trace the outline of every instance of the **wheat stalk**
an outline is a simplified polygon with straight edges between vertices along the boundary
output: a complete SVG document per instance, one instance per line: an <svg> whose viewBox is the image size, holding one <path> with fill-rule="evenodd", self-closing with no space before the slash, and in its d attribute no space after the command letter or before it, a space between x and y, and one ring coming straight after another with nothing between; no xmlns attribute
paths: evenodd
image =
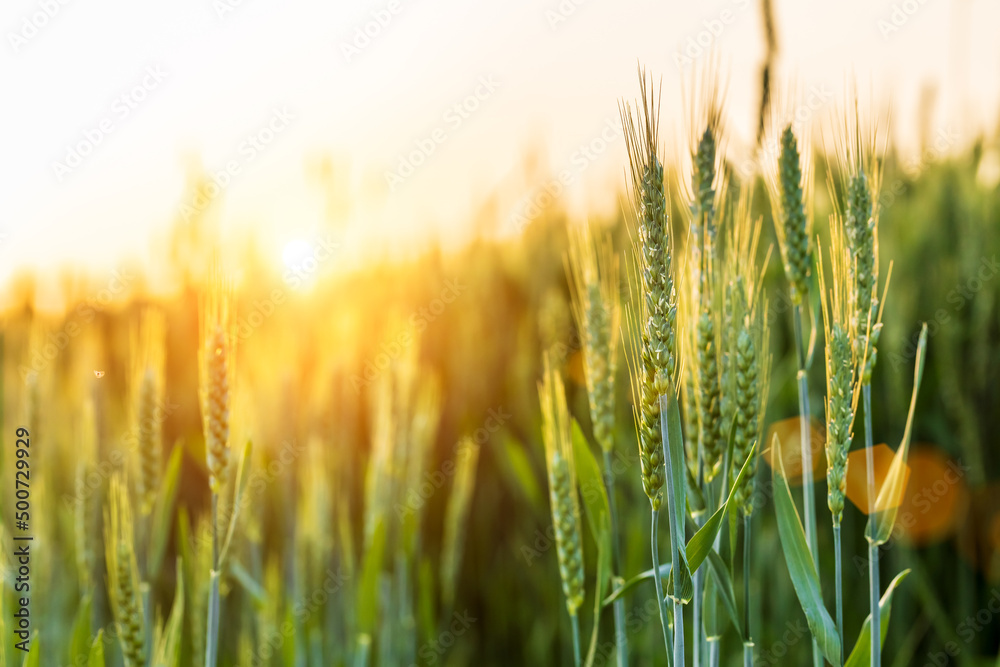
<svg viewBox="0 0 1000 667"><path fill-rule="evenodd" d="M200 356L200 390L202 402L203 429L212 503L212 537L213 553L206 639L206 667L215 667L218 653L218 638L220 607L220 595L218 503L220 489L229 464L230 392L234 371L232 323L235 319L232 309L233 296L231 283L224 279L216 266L208 294L202 303L201 324L201 337L203 344Z"/></svg>
<svg viewBox="0 0 1000 667"><path fill-rule="evenodd" d="M844 242L844 219L835 212L830 221L831 244L830 253L831 279L828 284L821 252L817 257L825 340L827 396L826 401L826 444L828 505L831 513L834 535L835 565L836 619L842 648L844 640L843 619L841 525L844 507L848 454L853 436L852 430L860 390L858 358L855 354L855 332L854 301L856 294L850 272L851 258Z"/></svg>
<svg viewBox="0 0 1000 667"><path fill-rule="evenodd" d="M769 348L768 305L763 288L764 271L772 254L769 247L762 262L758 258L763 218L752 216L750 190L745 188L741 193L739 203L730 229L726 260L728 296L725 309L733 323L731 363L732 386L730 400L736 425L732 470L732 482L738 477L738 472L747 461L751 448L762 436L769 388L771 359ZM753 515L754 480L757 463L756 456L750 462L750 468L741 485L734 490L737 505L744 516Z"/></svg>
<svg viewBox="0 0 1000 667"><path fill-rule="evenodd" d="M615 411L615 379L617 368L617 336L621 323L619 264L608 234L596 234L588 223L569 231L568 271L571 287L574 318L582 335L584 368L591 416L595 438L602 449L604 461L604 481L609 502L613 573L621 577L621 557L618 533L618 517L614 478L611 464L614 441ZM625 617L624 600L616 599L614 606L618 667L627 665L627 636L625 632Z"/></svg>
<svg viewBox="0 0 1000 667"><path fill-rule="evenodd" d="M676 329L677 305L671 263L671 243L662 165L658 156L658 103L644 73L640 71L641 107L636 113L628 104L622 104L622 118L629 158L633 205L637 228L632 238L637 274L630 282L636 312L626 314L630 330L637 331L639 340L632 336L628 358L634 402L634 414L638 436L642 487L651 504L651 548L657 597L664 640L669 662L671 654L683 653L683 617L680 596L675 597L674 631L681 638L679 648L671 641L659 567L657 529L665 479L665 453L660 421L660 397L676 390L677 362Z"/></svg>
<svg viewBox="0 0 1000 667"><path fill-rule="evenodd" d="M163 314L151 306L143 310L139 324L132 332L132 391L135 408L134 417L138 434L138 467L137 484L140 502L140 514L145 517L151 513L160 482L160 473L162 465L162 442L157 411L164 374L164 336L165 326Z"/></svg>
<svg viewBox="0 0 1000 667"><path fill-rule="evenodd" d="M810 152L806 143L802 148L789 123L780 132L778 161L765 173L780 250L789 287L792 305L794 343L798 365L797 379L799 402L800 440L805 535L814 562L818 561L818 547L815 524L814 490L806 348L802 323L802 311L808 300L811 269L811 222L810 209L812 185ZM813 665L820 667L822 659L818 645L813 639Z"/></svg>
<svg viewBox="0 0 1000 667"><path fill-rule="evenodd" d="M848 256L847 262L848 286L852 293L850 301L853 352L859 371L864 413L869 527L875 520L875 503L876 495L871 417L871 377L877 358L876 347L881 329L881 307L878 297L879 260L878 255L878 210L876 205L881 181L881 163L877 156L879 127L877 122L870 125L870 134L863 136L858 101L855 94L853 113L843 112L844 124L836 153L846 182L843 187L846 201L843 226L846 243L842 243ZM869 539L869 598L872 628L880 628L879 546ZM871 633L870 664L874 667L881 665L881 637L877 631ZM836 207L836 188L831 175L829 188Z"/></svg>
<svg viewBox="0 0 1000 667"><path fill-rule="evenodd" d="M466 528L474 491L480 448L471 438L465 437L457 447L458 460L453 489L446 507L442 542L441 577L443 584L442 598L445 608L450 612L454 607L456 585L460 569L461 557L465 539Z"/></svg>
<svg viewBox="0 0 1000 667"><path fill-rule="evenodd" d="M555 533L559 568L567 607L573 626L573 642L575 665L580 666L580 650L579 627L577 612L584 599L584 570L582 544L582 530L579 506L575 465L572 445L569 414L566 402L564 385L560 375L552 366L550 356L547 352L543 359L544 373L539 388L543 425L543 434L549 483L550 503Z"/></svg>
<svg viewBox="0 0 1000 667"><path fill-rule="evenodd" d="M109 503L105 512L105 547L110 599L126 667L140 667L145 664L145 628L148 621L144 617L139 592L139 575L135 549L133 517L126 484L116 475L111 482L109 494Z"/></svg>

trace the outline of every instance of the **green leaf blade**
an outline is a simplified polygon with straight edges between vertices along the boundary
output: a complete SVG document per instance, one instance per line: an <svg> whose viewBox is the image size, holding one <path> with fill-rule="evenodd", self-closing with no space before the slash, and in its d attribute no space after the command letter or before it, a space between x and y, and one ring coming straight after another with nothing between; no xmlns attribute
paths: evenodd
<svg viewBox="0 0 1000 667"><path fill-rule="evenodd" d="M853 649L843 667L864 667L869 664L871 648L871 613L866 617L861 631ZM882 640L879 645L884 647L884 642L888 628L893 592L910 572L909 568L896 576L892 581L879 602L880 616L880 636Z"/></svg>
<svg viewBox="0 0 1000 667"><path fill-rule="evenodd" d="M788 484L782 470L775 473L776 478L774 498L780 539L793 586L807 620L811 632L827 661L834 665L839 663L841 653L839 635L837 628L825 607L819 585L818 576ZM781 446L775 434L774 443L775 451L779 451Z"/></svg>

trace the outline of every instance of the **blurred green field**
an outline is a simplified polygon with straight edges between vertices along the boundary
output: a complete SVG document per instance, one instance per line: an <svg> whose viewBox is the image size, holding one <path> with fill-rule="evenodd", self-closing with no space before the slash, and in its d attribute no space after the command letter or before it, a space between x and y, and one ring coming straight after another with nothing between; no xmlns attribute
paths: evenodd
<svg viewBox="0 0 1000 667"><path fill-rule="evenodd" d="M229 480L222 490L222 518L229 518L243 444L252 440L229 559L221 583L220 665L572 665L570 636L553 541L537 391L543 350L557 350L573 416L591 433L578 336L572 319L565 266L567 217L556 202L527 225L521 238L496 238L501 221L483 215L480 238L458 252L431 250L415 259L380 263L345 276L323 272L301 289L249 250L238 254ZM116 294L112 275L65 276L63 315L37 310L30 275L14 283L15 304L3 315L3 437L4 629L0 665L20 665L24 655L11 642L15 570L12 547L15 428L29 428L32 448L32 629L38 632L39 665L85 665L93 637L103 628L106 665L122 664L105 584L103 530L80 522L79 504L104 499L115 472L134 484L138 456L131 338L147 307L165 315L161 472L178 451L176 498L165 483L160 492L162 552L150 582L152 616L146 626L164 626L180 588L185 593L175 636L164 632L165 664L202 665L211 555L208 476L198 395L199 297L207 288L206 254L212 226L203 220L178 230L165 264L179 288L171 297L150 295L139 272ZM1000 388L1000 197L997 139L981 140L960 155L939 155L929 146L921 163L904 165L891 150L884 165L879 247L884 269L893 263L873 388L873 440L897 448L905 424L919 323L928 322L927 365L914 423L914 465L901 515L916 518L882 549L883 583L904 568L913 570L897 592L884 651L884 665L1000 665L1000 625L991 603L1000 598ZM808 632L790 584L769 495L754 514L752 624L758 665L808 664ZM624 573L648 570L648 502L642 492L625 364L619 366L615 455ZM798 414L787 287L776 252L766 270L773 360L767 422L775 424ZM845 634L855 637L868 611L863 513L849 503L844 517ZM627 598L626 619L634 664L662 664L662 640L652 586L646 581ZM821 472L816 488L822 585L832 605L832 543ZM588 589L580 623L590 636L595 547L589 532L584 544ZM815 221L821 237L830 211L822 159L817 159ZM756 184L755 206L765 218L763 246L776 242L763 183ZM822 430L822 363L809 376L814 419ZM730 628L722 641L722 665L741 665L742 647ZM617 250L628 247L624 218L591 221L611 231ZM601 643L614 639L611 613L601 619ZM97 471L77 486L81 460ZM757 483L766 489L771 467L760 465ZM609 653L598 652L598 664L612 664ZM944 477L951 461L961 473Z"/></svg>

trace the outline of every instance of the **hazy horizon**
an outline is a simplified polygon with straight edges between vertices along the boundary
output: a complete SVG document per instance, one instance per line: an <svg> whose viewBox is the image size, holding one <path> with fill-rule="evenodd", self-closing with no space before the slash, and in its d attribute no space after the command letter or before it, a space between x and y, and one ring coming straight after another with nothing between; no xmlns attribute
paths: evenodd
<svg viewBox="0 0 1000 667"><path fill-rule="evenodd" d="M682 68L714 51L728 77L726 123L735 156L753 144L763 46L758 1L732 0L696 4L577 0L468 6L455 0L390 0L335 7L304 1L281 5L260 0L188 0L155 8L108 0L91 3L8 2L0 17L5 36L0 83L22 103L10 109L2 153L0 282L24 266L47 272L68 262L89 267L113 265L126 255L147 261L174 222L194 210L184 184L198 166L221 183L219 216L227 232L258 237L280 266L282 252L327 228L328 219L366 243L397 247L433 237L450 246L469 237L472 221L489 196L499 219L516 221L538 185L562 180L559 196L574 216L613 212L622 181L624 146L617 127L619 99L634 97L637 62L662 79L664 98L680 96ZM883 106L893 105L893 139L911 153L916 149L920 101L935 101L926 116L931 132L947 133L957 151L984 131L994 136L1000 115L1000 45L990 39L1000 20L1000 5L984 1L797 3L775 1L779 51L774 81L820 92L816 120L832 114L843 101L847 71ZM664 135L678 154L684 149L680 104L664 104Z"/></svg>

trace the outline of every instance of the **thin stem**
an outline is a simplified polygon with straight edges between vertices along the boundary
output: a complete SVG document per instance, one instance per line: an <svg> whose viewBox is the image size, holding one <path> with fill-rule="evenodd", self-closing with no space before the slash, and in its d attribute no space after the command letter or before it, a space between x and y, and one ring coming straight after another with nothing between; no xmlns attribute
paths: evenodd
<svg viewBox="0 0 1000 667"><path fill-rule="evenodd" d="M371 637L367 634L363 634L359 636L358 645L358 649L355 654L354 667L368 667L369 663L370 650L371 646Z"/></svg>
<svg viewBox="0 0 1000 667"><path fill-rule="evenodd" d="M674 575L674 664L681 666L685 665L685 658L684 643L685 639L683 617L683 607L681 599L682 591L679 581L680 577Z"/></svg>
<svg viewBox="0 0 1000 667"><path fill-rule="evenodd" d="M879 566L879 557L878 546L872 538L869 542L869 582L871 625L870 661L871 667L881 667L881 629L879 601L880 597ZM871 420L871 388L869 383L862 386L865 418L864 422L866 450L867 484L869 515L868 521L872 527L876 519L876 494L874 474L873 443ZM869 530L869 535L874 535L874 530Z"/></svg>
<svg viewBox="0 0 1000 667"><path fill-rule="evenodd" d="M668 505L673 511L670 521L669 542L673 575L673 607L674 643L673 648L674 664L680 667L685 665L683 604L682 600L683 584L680 572L682 554L681 550L685 548L683 519L686 508L681 500L681 507L673 501L677 498L684 499L684 490L675 488L672 472L679 466L685 465L684 460L672 460L667 416L670 410L671 403L667 394L661 394L659 398L661 423L661 434L664 457L664 468Z"/></svg>
<svg viewBox="0 0 1000 667"><path fill-rule="evenodd" d="M814 563L818 565L818 549L815 526L814 492L811 441L810 414L807 373L805 368L806 358L802 322L802 304L796 304L793 308L793 325L798 367L797 379L799 404L801 464L802 471L804 527L806 537ZM813 664L817 667L822 667L823 661L817 642L813 638Z"/></svg>
<svg viewBox="0 0 1000 667"><path fill-rule="evenodd" d="M571 620L573 639L574 663L575 667L580 667L581 663L580 640L579 619L577 613L574 612L570 614Z"/></svg>
<svg viewBox="0 0 1000 667"><path fill-rule="evenodd" d="M659 570L658 540L657 539L659 510L653 509L651 513L652 517L651 522L651 546L655 586L663 635L666 649L668 666L672 664L671 656L673 651L672 643L668 626L667 613L662 581Z"/></svg>
<svg viewBox="0 0 1000 667"><path fill-rule="evenodd" d="M839 522L833 525L835 559L835 583L836 605L836 619L841 648L840 661L843 665L844 639L843 612L842 579L842 557L841 526Z"/></svg>
<svg viewBox="0 0 1000 667"><path fill-rule="evenodd" d="M748 643L752 646L752 637L750 627L750 571L751 573L750 560L751 528L751 515L744 515L743 520L744 533L743 556L743 572L744 602L744 625Z"/></svg>
<svg viewBox="0 0 1000 667"><path fill-rule="evenodd" d="M700 567L694 575L693 623L694 657L694 667L701 667L704 657L703 653L707 647L707 639L702 618L702 608L704 585L704 570ZM708 494L703 476L703 463L700 448L697 448L698 472L698 484L707 503ZM702 514L695 519L700 529L709 510L707 506Z"/></svg>
<svg viewBox="0 0 1000 667"><path fill-rule="evenodd" d="M620 577L622 573L622 564L618 528L617 505L615 495L614 474L612 468L611 455L609 451L604 451L604 463L605 483L609 502L611 529L612 557L613 561L612 566L615 576ZM615 628L617 667L627 667L628 661L628 647L625 618L624 599L618 598L613 604Z"/></svg>
<svg viewBox="0 0 1000 667"><path fill-rule="evenodd" d="M219 572L218 521L218 494L214 490L211 495L212 511L212 532L213 566L211 574L211 585L208 612L206 640L206 667L215 667L217 663L218 647L219 612Z"/></svg>
<svg viewBox="0 0 1000 667"><path fill-rule="evenodd" d="M744 667L753 667L753 652L754 644L751 631L750 588L751 558L751 539L752 515L746 513L743 517L744 536L743 551L743 577L744 599L744 625L746 636L746 640L743 645L743 661Z"/></svg>
<svg viewBox="0 0 1000 667"><path fill-rule="evenodd" d="M720 658L720 643L718 638L712 638L707 641L709 648L709 664L713 667L718 667Z"/></svg>
<svg viewBox="0 0 1000 667"><path fill-rule="evenodd" d="M151 533L151 514L141 515L139 526L141 537L137 550L138 554L137 562L140 580L139 587L143 610L144 626L144 644L146 664L152 664L153 648L153 626L152 603L148 567L148 549Z"/></svg>
<svg viewBox="0 0 1000 667"><path fill-rule="evenodd" d="M146 664L151 665L153 653L152 608L151 593L149 583L141 580L139 587L143 609L144 627L144 647Z"/></svg>

